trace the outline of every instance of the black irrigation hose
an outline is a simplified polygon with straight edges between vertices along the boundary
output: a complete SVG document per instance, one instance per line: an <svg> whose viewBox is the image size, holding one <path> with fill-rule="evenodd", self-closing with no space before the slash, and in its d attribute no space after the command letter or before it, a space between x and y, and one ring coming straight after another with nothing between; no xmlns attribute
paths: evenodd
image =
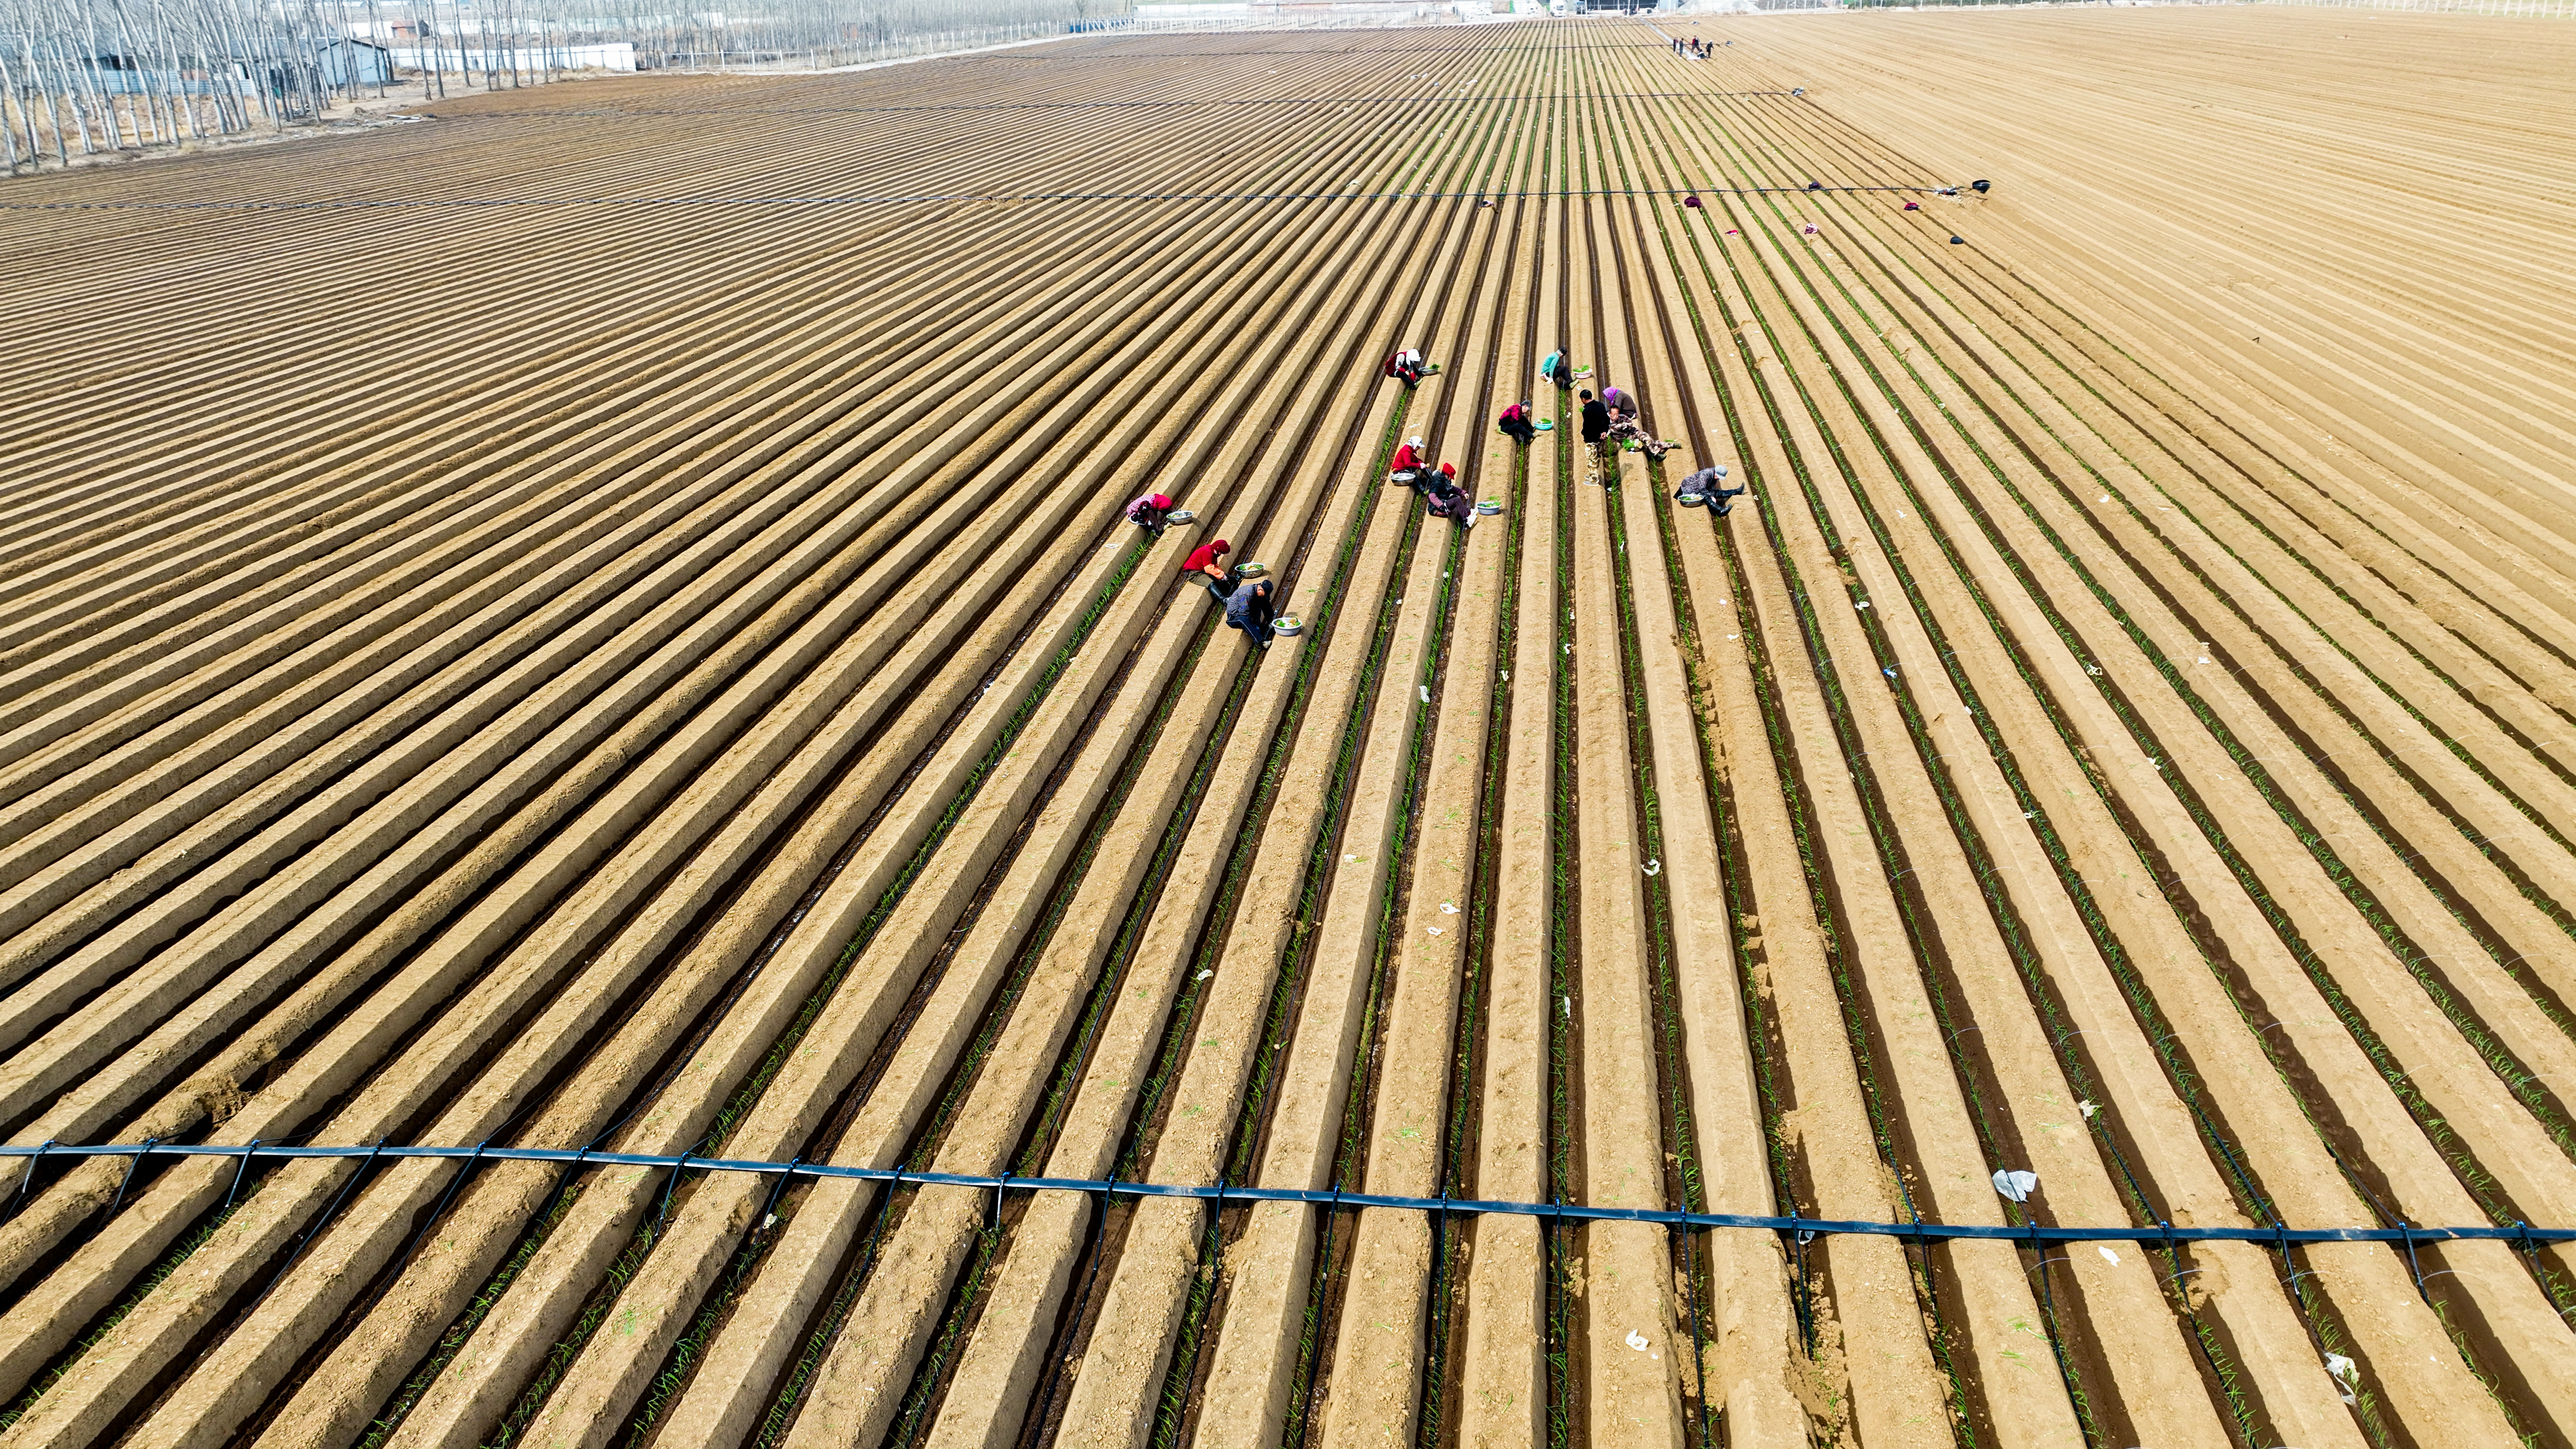
<svg viewBox="0 0 2576 1449"><path fill-rule="evenodd" d="M1088 1313L1106 1244L1106 1221L1115 1185L1114 1179L1101 1185L1099 1202L1092 1212L1090 1241L1084 1250L1089 1263L1082 1294L1073 1301L1076 1318L1070 1328L1079 1329L1081 1315ZM1043 1437L1053 1416L1065 1366L1072 1360L1072 1354L1050 1353L1047 1377L1044 1387L1033 1401L1036 1411L1028 1420ZM995 1186L998 1195L1002 1186L997 1179Z"/></svg>
<svg viewBox="0 0 2576 1449"><path fill-rule="evenodd" d="M739 1172L817 1179L831 1178L996 1191L1067 1191L1111 1195L1290 1202L1480 1215L1508 1215L1837 1235L1875 1235L1920 1241L1994 1238L2058 1243L2236 1241L2276 1243L2382 1242L2413 1245L2453 1241L2576 1242L2576 1227L2545 1228L2518 1221L2510 1225L2347 1227L2343 1228L2110 1226L2060 1227L1848 1220L1391 1195L1332 1190L941 1173L796 1161L783 1162L565 1149L377 1144L308 1146L152 1143L69 1146L50 1143L39 1146L0 1145L0 1157L199 1156L278 1160L363 1158L546 1162L584 1166Z"/></svg>

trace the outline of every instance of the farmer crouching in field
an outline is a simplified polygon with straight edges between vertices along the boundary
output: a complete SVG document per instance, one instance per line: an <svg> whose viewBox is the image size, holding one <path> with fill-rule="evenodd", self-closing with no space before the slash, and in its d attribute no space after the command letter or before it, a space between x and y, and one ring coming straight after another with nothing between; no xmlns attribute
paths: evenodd
<svg viewBox="0 0 2576 1449"><path fill-rule="evenodd" d="M1389 480L1407 488L1420 486L1422 470L1427 466L1427 459L1421 450L1425 441L1418 436L1406 440L1394 454Z"/></svg>
<svg viewBox="0 0 2576 1449"><path fill-rule="evenodd" d="M1477 520L1472 501L1457 484L1455 465L1443 463L1437 472L1425 474L1426 512L1429 516L1447 518L1464 528L1472 528Z"/></svg>
<svg viewBox="0 0 2576 1449"><path fill-rule="evenodd" d="M1168 516L1173 507L1173 500L1161 493L1149 493L1130 502L1125 511L1126 518L1156 538L1161 537L1167 525Z"/></svg>
<svg viewBox="0 0 2576 1449"><path fill-rule="evenodd" d="M1710 466L1692 473L1683 479L1677 494L1696 493L1704 496L1712 512L1722 517L1732 510L1727 500L1745 493L1747 485L1729 489L1718 486L1729 474L1724 466Z"/></svg>
<svg viewBox="0 0 2576 1449"><path fill-rule="evenodd" d="M1266 650L1273 635L1272 583L1267 577L1244 582L1234 590L1226 605L1226 621L1229 626L1244 631L1259 648Z"/></svg>
<svg viewBox="0 0 2576 1449"><path fill-rule="evenodd" d="M1643 428L1637 399L1633 393L1615 386L1604 388L1603 401L1610 410L1611 420L1605 432L1606 446L1626 447L1645 452L1652 459L1660 460L1672 445L1647 433Z"/></svg>
<svg viewBox="0 0 2576 1449"><path fill-rule="evenodd" d="M1520 444L1527 445L1533 441L1537 429L1531 417L1529 402L1523 401L1506 408L1498 417L1496 425L1499 432L1511 437Z"/></svg>
<svg viewBox="0 0 2576 1449"><path fill-rule="evenodd" d="M1401 381L1408 390L1414 388L1426 374L1434 370L1417 349L1405 348L1393 353L1382 366L1382 375Z"/></svg>
<svg viewBox="0 0 2576 1449"><path fill-rule="evenodd" d="M1207 588L1218 600L1224 600L1233 591L1235 580L1221 560L1230 552L1230 543L1223 539L1217 539L1201 546L1188 555L1182 569L1184 582Z"/></svg>

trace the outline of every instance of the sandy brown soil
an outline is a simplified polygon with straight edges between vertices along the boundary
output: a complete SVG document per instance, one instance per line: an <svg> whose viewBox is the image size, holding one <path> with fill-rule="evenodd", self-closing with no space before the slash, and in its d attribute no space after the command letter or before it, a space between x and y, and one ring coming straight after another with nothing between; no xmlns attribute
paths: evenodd
<svg viewBox="0 0 2576 1449"><path fill-rule="evenodd" d="M2576 1224L2576 252L2576 32L2545 22L2280 6L1837 15L1069 41L844 75L608 81L451 101L431 123L9 182L0 233L20 285L0 340L0 1114L13 1142L487 1143L1856 1219L2120 1229ZM0 1443L59 1445L1646 1445L2576 1445L2569 1252L2507 1245L1967 1242L1095 1196L513 1164L53 1160L0 1223ZM1306 631L1255 651L1176 570L1212 537L1265 564ZM1561 345L1675 451L1592 456L1537 357ZM1412 435L1503 510L1463 534L1385 476ZM1157 540L1117 520L1149 488L1199 513ZM1707 464L1748 489L1722 517L1672 495ZM1409 393L1375 371L1399 342L1446 364ZM1525 450L1491 425L1519 399L1558 424Z"/></svg>

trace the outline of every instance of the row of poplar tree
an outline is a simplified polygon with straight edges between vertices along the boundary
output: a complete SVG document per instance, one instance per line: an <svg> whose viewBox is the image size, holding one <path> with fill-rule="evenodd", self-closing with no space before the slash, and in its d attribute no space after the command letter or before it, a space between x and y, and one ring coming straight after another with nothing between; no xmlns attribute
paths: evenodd
<svg viewBox="0 0 2576 1449"><path fill-rule="evenodd" d="M1128 0L643 0L644 5L749 4L757 10L638 14L639 0L141 0L0 0L0 157L11 177L95 158L322 122L366 99L436 99L456 89L485 90L537 84L601 67L608 53L629 45L640 69L824 66L1064 32L1070 23L1128 11Z"/></svg>

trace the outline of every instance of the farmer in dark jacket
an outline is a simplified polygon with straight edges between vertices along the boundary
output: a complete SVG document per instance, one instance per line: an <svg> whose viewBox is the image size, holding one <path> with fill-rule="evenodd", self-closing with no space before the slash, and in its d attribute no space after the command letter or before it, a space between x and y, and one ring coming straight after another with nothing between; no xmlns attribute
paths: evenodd
<svg viewBox="0 0 2576 1449"><path fill-rule="evenodd" d="M1272 624L1275 614L1271 606L1273 585L1269 579L1263 578L1244 582L1227 600L1226 619L1228 626L1244 631L1259 648L1266 649L1272 637Z"/></svg>
<svg viewBox="0 0 2576 1449"><path fill-rule="evenodd" d="M1478 518L1471 499L1457 486L1455 465L1443 463L1437 472L1428 474L1424 486L1426 497L1426 513L1430 516L1446 518L1465 528L1472 528Z"/></svg>
<svg viewBox="0 0 2576 1449"><path fill-rule="evenodd" d="M1583 440L1593 451L1597 460L1607 457L1605 441L1612 427L1612 413L1608 405L1597 398L1587 389L1579 394L1582 399L1581 424ZM1614 477L1616 469L1607 469Z"/></svg>

